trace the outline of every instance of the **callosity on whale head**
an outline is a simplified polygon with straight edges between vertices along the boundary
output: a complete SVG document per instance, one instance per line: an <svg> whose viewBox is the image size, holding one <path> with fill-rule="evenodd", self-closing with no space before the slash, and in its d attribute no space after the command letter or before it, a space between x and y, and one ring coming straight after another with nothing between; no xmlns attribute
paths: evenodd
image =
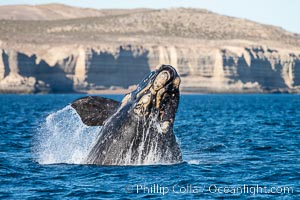
<svg viewBox="0 0 300 200"><path fill-rule="evenodd" d="M87 164L108 165L125 165L148 164L156 164L160 163L164 164L177 163L182 162L182 154L173 132L173 128L175 116L178 107L179 99L179 90L180 80L179 76L174 68L168 65L162 65L154 71L149 74L145 79L141 81L135 90L124 97L121 103L115 106L115 110L111 109L111 115L102 122L103 126L98 138L90 152L87 159ZM77 100L72 105L80 115L80 105L83 105ZM85 116L81 116L84 122Z"/></svg>

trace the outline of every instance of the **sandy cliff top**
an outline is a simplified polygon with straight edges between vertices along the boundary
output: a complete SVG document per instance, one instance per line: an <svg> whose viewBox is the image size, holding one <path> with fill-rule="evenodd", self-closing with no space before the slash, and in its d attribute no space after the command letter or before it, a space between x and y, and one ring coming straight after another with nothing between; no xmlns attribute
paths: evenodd
<svg viewBox="0 0 300 200"><path fill-rule="evenodd" d="M254 43L281 46L289 46L300 47L300 35L286 31L282 28L258 23L244 19L235 18L217 14L203 9L194 9L180 8L155 10L151 9L119 10L100 10L79 8L56 4L48 4L50 5L30 6L23 5L17 6L4 6L0 7L0 40L10 45L33 44L97 44L112 43L149 44L200 44L202 43L207 45L217 43L217 45L224 44L239 43L243 45L246 43Z"/></svg>
<svg viewBox="0 0 300 200"><path fill-rule="evenodd" d="M114 10L108 9L100 10L88 8L81 8L69 6L62 4L45 4L41 5L14 5L0 6L0 19L15 20L33 20L37 21L42 20L53 20L72 19L76 18L95 17L110 15L114 15L125 14L131 12L137 12L142 11L147 9L134 9L130 10L122 9L112 9Z"/></svg>

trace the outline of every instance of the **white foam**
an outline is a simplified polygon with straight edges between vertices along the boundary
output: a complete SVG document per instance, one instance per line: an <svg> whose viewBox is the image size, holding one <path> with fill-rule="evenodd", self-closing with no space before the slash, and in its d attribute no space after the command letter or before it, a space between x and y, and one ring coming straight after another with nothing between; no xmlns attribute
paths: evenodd
<svg viewBox="0 0 300 200"><path fill-rule="evenodd" d="M189 164L192 165L199 165L201 163L200 160L191 160L186 162Z"/></svg>
<svg viewBox="0 0 300 200"><path fill-rule="evenodd" d="M58 163L79 164L83 164L93 144L96 140L102 127L98 126L87 126L83 124L79 116L75 110L70 106L66 106L65 108L49 115L46 120L41 126L38 132L36 139L36 144L34 148L37 155L37 161L41 164L53 164Z"/></svg>

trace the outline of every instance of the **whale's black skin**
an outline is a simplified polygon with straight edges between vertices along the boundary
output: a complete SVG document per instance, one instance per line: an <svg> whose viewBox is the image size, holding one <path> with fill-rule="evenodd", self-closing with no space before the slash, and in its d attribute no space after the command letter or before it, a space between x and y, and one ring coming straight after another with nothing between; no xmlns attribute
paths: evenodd
<svg viewBox="0 0 300 200"><path fill-rule="evenodd" d="M117 102L111 102L103 98L99 98L89 97L80 99L72 103L72 107L75 108L85 123L89 125L103 125L98 138L91 150L86 161L89 164L104 165L130 165L141 164L170 163L177 163L182 162L182 154L173 131L174 118L178 107L180 93L179 92L180 79L175 69L168 65L163 65L156 70L150 73L144 80L140 82L136 90L126 95L120 104ZM106 115L103 117L98 117L98 122L92 121L93 116L98 115L93 112L94 107L97 114L106 109ZM106 101L106 106L99 106ZM84 111L87 106L89 111Z"/></svg>

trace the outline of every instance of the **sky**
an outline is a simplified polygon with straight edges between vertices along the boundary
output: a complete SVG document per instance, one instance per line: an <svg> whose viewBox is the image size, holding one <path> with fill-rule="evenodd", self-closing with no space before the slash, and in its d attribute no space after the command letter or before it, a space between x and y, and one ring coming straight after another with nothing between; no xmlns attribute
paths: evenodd
<svg viewBox="0 0 300 200"><path fill-rule="evenodd" d="M300 33L300 0L150 0L86 0L1 0L0 5L29 4L36 5L34 4L56 3L60 3L80 7L84 7L100 9L105 8L157 8L155 9L164 8L185 7L202 8L219 13L220 14L247 19L265 24L275 25L283 28L291 32Z"/></svg>

